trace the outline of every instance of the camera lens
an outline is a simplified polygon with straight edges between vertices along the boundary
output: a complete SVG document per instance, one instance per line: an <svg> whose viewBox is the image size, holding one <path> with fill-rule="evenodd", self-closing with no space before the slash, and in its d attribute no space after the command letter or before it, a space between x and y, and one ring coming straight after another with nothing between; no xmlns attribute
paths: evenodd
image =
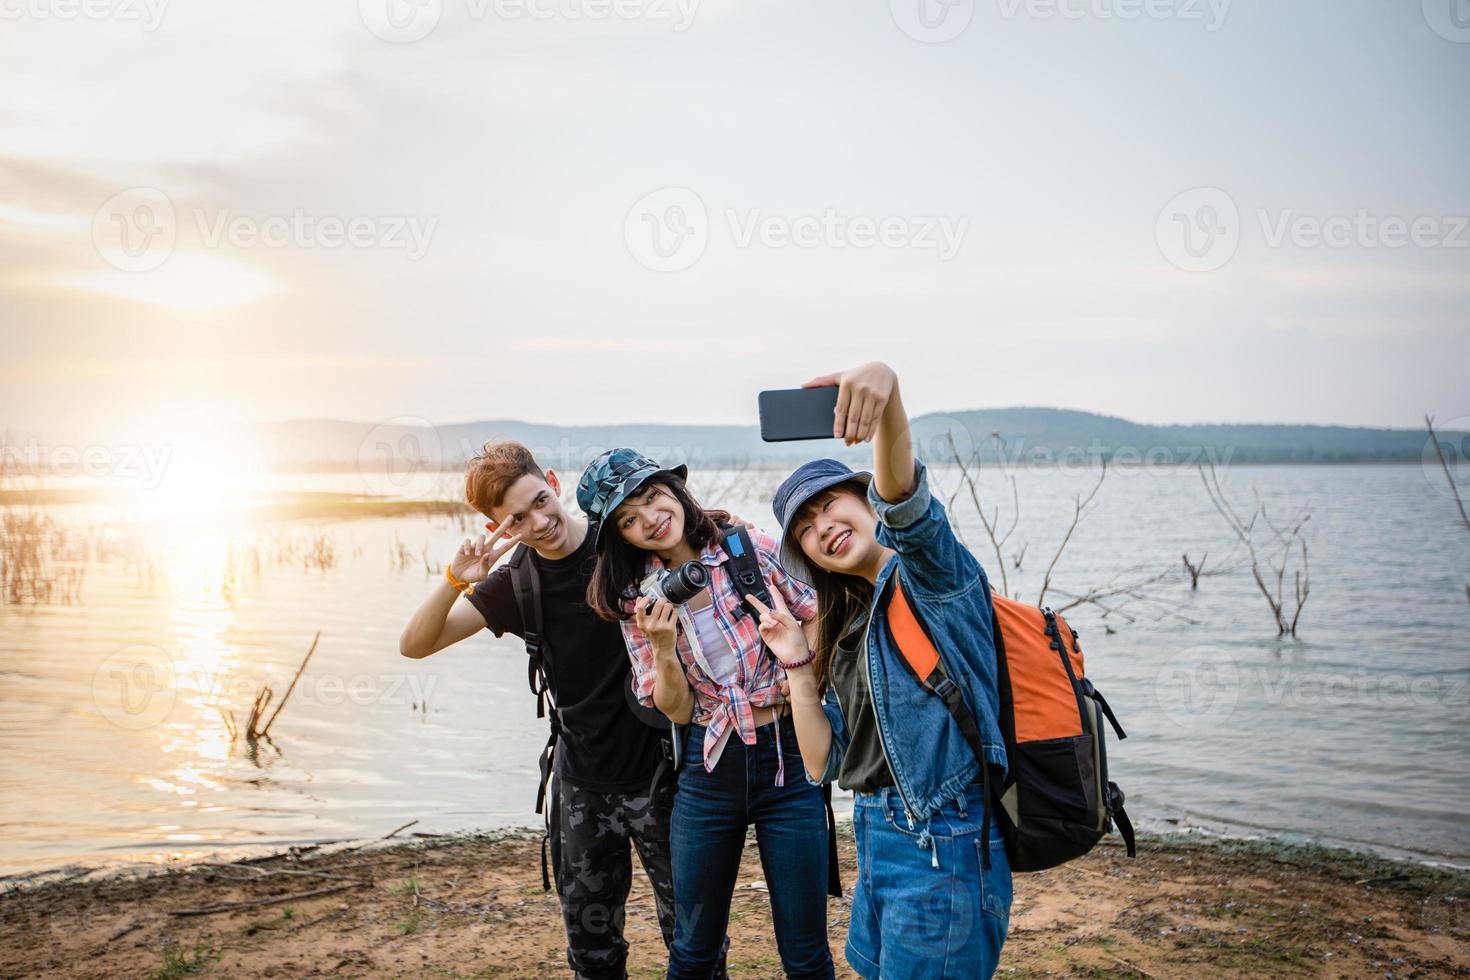
<svg viewBox="0 0 1470 980"><path fill-rule="evenodd" d="M688 561L669 573L662 583L663 596L673 605L683 605L709 585L709 574L704 565L697 561Z"/></svg>

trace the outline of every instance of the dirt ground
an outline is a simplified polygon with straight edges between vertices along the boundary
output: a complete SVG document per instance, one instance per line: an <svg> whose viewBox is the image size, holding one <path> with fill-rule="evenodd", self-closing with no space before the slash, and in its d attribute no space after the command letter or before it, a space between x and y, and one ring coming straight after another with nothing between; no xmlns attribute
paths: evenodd
<svg viewBox="0 0 1470 980"><path fill-rule="evenodd" d="M0 901L0 975L7 977L508 977L568 977L556 900L541 890L538 841L518 838L455 837L294 852L274 858L178 868L145 876L97 876L10 889ZM1332 851L1257 844L1147 841L1134 861L1110 845L1058 870L1016 877L1010 936L1001 959L1001 977L1378 977L1470 976L1470 877ZM754 843L748 848L731 918L731 974L739 978L781 976ZM649 889L640 871L628 906L631 976L660 977L664 961ZM840 976L854 976L841 959L850 902L843 898L830 904L830 934ZM842 840L845 886L854 882L852 838Z"/></svg>

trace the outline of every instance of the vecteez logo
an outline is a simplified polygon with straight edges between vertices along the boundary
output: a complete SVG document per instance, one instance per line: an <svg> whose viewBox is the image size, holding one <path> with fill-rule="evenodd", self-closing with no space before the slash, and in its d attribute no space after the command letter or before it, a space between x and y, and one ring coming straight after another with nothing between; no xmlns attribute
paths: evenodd
<svg viewBox="0 0 1470 980"><path fill-rule="evenodd" d="M549 21L579 22L632 21L670 25L677 34L688 30L696 16L700 0L460 0L464 9L456 11L471 22L492 18L501 23L528 21L542 22ZM412 43L428 37L444 17L444 0L358 0L359 16L370 33L382 40L396 44Z"/></svg>
<svg viewBox="0 0 1470 980"><path fill-rule="evenodd" d="M715 229L721 229L733 248L857 250L879 249L933 252L941 263L953 259L962 247L971 220L965 215L869 215L826 208L820 212L792 215L770 213L761 208L728 208L719 212L720 221L713 221L702 197L687 187L664 187L640 198L625 215L623 230L627 249L638 263L655 272L675 272L691 268L704 254Z"/></svg>
<svg viewBox="0 0 1470 980"><path fill-rule="evenodd" d="M177 699L177 675L172 657L165 651L152 645L138 644L119 649L107 657L94 673L91 686L94 704L100 716L120 728L136 732L161 724L168 718Z"/></svg>
<svg viewBox="0 0 1470 980"><path fill-rule="evenodd" d="M358 0L359 16L368 31L383 41L398 44L416 42L430 35L438 25L443 15L443 0Z"/></svg>
<svg viewBox="0 0 1470 980"><path fill-rule="evenodd" d="M890 12L896 26L907 36L922 43L942 43L955 39L967 29L973 19L975 7L975 0L890 0Z"/></svg>
<svg viewBox="0 0 1470 980"><path fill-rule="evenodd" d="M364 435L357 452L357 467L366 491L370 494L395 499L423 500L436 499L441 495L440 477L445 457L444 447L437 427L426 419L415 416L399 416L379 422Z"/></svg>
<svg viewBox="0 0 1470 980"><path fill-rule="evenodd" d="M701 259L708 244L709 234L708 214L703 201L693 190L681 187L663 187L642 197L629 209L624 220L624 238L631 255L644 267L656 272L678 272L689 268Z"/></svg>
<svg viewBox="0 0 1470 980"><path fill-rule="evenodd" d="M1241 678L1235 659L1230 652L1215 646L1202 645L1187 648L1171 656L1155 676L1155 700L1162 714L1180 728L1197 731L1217 728L1227 723L1233 714L1240 696Z"/></svg>
<svg viewBox="0 0 1470 980"><path fill-rule="evenodd" d="M1422 0L1422 9L1424 20L1432 30L1442 38L1457 43L1470 43L1470 0Z"/></svg>
<svg viewBox="0 0 1470 980"><path fill-rule="evenodd" d="M1190 24L1201 24L1208 33L1222 29L1228 16L1233 0L997 0L998 8L1003 19L1015 19L1021 16L1036 20L1062 20L1133 21L1138 20L1173 21Z"/></svg>
<svg viewBox="0 0 1470 980"><path fill-rule="evenodd" d="M287 213L259 215L237 213L229 209L196 207L183 210L184 226L193 228L192 246L212 250L227 246L234 249L368 249L401 253L411 262L426 256L439 223L437 216L355 214L351 215L315 214L298 207ZM93 215L91 234L97 253L110 265L123 272L142 273L156 269L168 261L178 247L181 213L167 194L156 187L139 186L126 189L108 197Z"/></svg>
<svg viewBox="0 0 1470 980"><path fill-rule="evenodd" d="M22 20L67 22L79 20L127 22L136 22L145 34L156 30L162 22L169 0L0 0L0 20L18 21Z"/></svg>
<svg viewBox="0 0 1470 980"><path fill-rule="evenodd" d="M1223 267L1233 258L1239 246L1241 226L1238 208L1229 194L1216 187L1200 187L1183 192L1169 201L1156 217L1155 238L1161 253L1173 265L1188 272L1209 272Z"/></svg>
<svg viewBox="0 0 1470 980"><path fill-rule="evenodd" d="M121 191L104 201L94 214L92 225L92 240L100 256L113 267L126 272L146 272L161 266L172 255L177 239L177 216L172 202L163 191L151 187L133 187Z"/></svg>
<svg viewBox="0 0 1470 980"><path fill-rule="evenodd" d="M1325 214L1304 213L1294 208L1256 208L1252 213L1260 234L1258 244L1266 248L1394 250L1403 248L1456 250L1470 248L1470 215L1394 214L1358 207L1350 211ZM1165 260L1187 272L1212 272L1230 263L1241 246L1245 223L1235 199L1220 187L1198 187L1174 196L1158 214L1155 224L1155 240Z"/></svg>

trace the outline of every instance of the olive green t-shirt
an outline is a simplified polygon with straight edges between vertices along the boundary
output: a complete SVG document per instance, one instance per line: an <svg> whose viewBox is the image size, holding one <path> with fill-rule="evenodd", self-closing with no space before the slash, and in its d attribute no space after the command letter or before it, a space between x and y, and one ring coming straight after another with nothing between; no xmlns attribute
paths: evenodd
<svg viewBox="0 0 1470 980"><path fill-rule="evenodd" d="M884 753L868 684L863 645L868 620L865 616L853 625L839 642L830 667L830 678L842 709L850 738L848 749L839 770L837 782L841 789L857 792L873 792L895 784Z"/></svg>

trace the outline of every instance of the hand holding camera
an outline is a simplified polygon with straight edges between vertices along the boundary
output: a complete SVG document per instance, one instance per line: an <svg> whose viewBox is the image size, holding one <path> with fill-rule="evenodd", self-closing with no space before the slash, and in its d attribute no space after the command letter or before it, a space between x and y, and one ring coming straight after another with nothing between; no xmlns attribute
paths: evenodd
<svg viewBox="0 0 1470 980"><path fill-rule="evenodd" d="M662 598L649 599L640 597L635 605L635 620L638 627L648 638L658 656L667 656L675 651L677 636L677 607Z"/></svg>
<svg viewBox="0 0 1470 980"><path fill-rule="evenodd" d="M659 570L649 575L641 584L641 594L635 605L635 621L653 645L657 654L666 655L674 652L677 638L678 608L709 586L709 572L701 562L689 561L672 570Z"/></svg>

